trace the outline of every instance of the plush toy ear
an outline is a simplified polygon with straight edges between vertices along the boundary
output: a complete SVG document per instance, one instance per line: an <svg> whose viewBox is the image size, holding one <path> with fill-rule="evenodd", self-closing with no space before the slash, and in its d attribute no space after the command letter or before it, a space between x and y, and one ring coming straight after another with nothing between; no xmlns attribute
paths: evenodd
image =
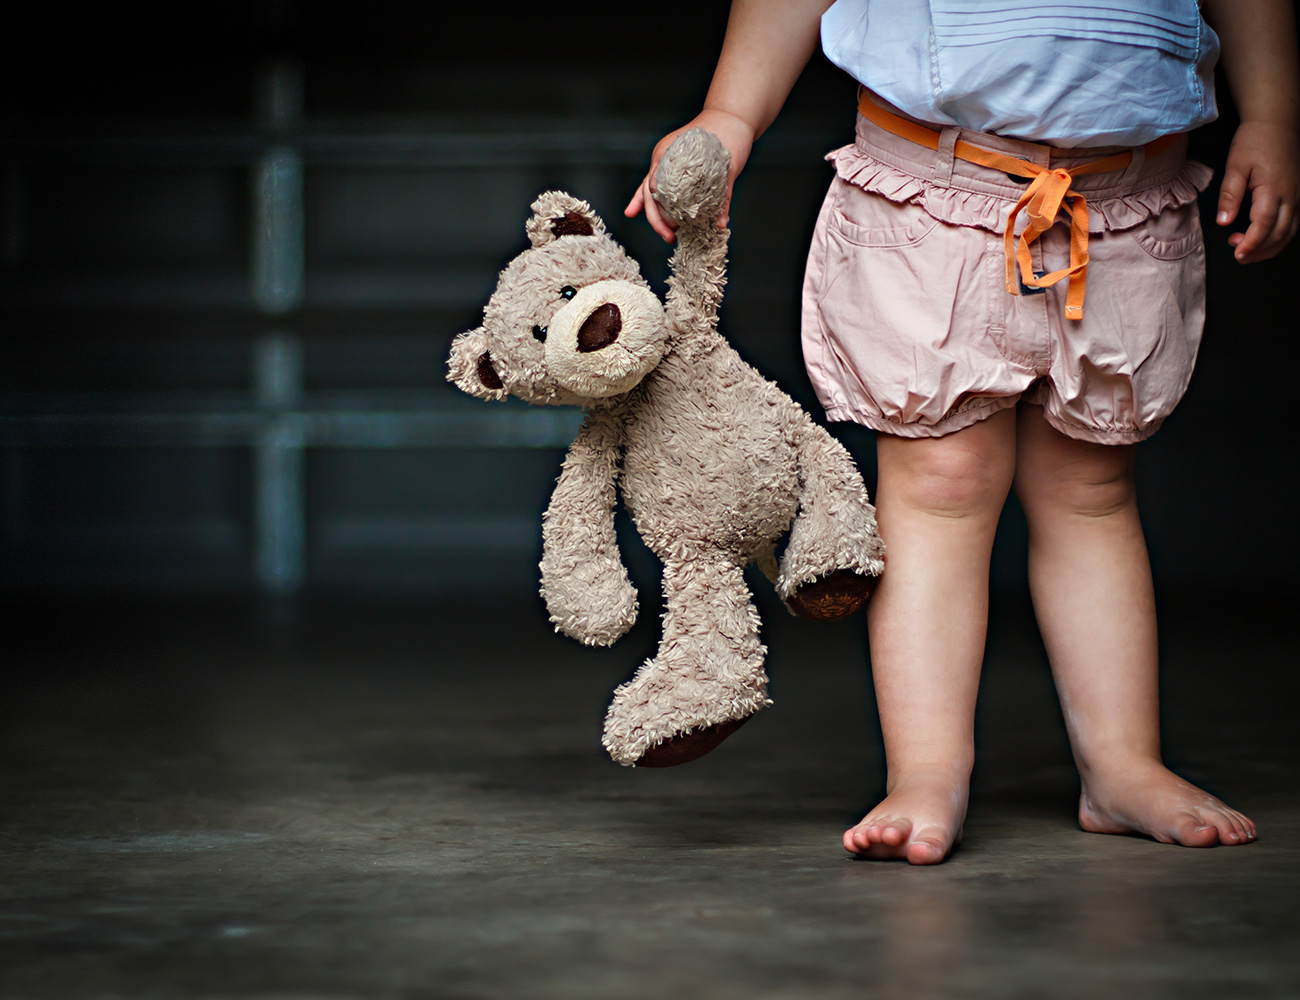
<svg viewBox="0 0 1300 1000"><path fill-rule="evenodd" d="M571 235L604 235L605 229L604 224L588 203L561 191L549 191L538 197L531 206L532 216L525 225L531 245L538 248L562 236Z"/></svg>
<svg viewBox="0 0 1300 1000"><path fill-rule="evenodd" d="M503 383L492 362L484 329L478 328L458 335L453 341L448 362L448 380L466 393L486 400L501 400L507 396Z"/></svg>

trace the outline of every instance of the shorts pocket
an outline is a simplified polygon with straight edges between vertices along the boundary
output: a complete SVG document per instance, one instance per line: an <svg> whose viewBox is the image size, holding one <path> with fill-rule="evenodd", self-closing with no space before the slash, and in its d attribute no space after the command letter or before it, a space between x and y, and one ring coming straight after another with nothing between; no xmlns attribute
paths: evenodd
<svg viewBox="0 0 1300 1000"><path fill-rule="evenodd" d="M815 343L810 369L831 388L824 395L835 400L837 410L867 413L890 424L935 425L950 416L952 409L973 396L1006 395L1008 365L988 336L992 269L989 246L995 238L984 229L944 224L930 217L917 205L892 202L875 195L862 195L884 204L869 206L873 214L848 217L834 210L844 203L844 190L829 193L814 241L814 280L808 287L805 344ZM847 199L850 210L862 208L856 197Z"/></svg>
<svg viewBox="0 0 1300 1000"><path fill-rule="evenodd" d="M1167 208L1128 231L1143 250L1154 259L1169 261L1185 258L1203 244L1203 238L1197 205L1193 202L1184 205Z"/></svg>
<svg viewBox="0 0 1300 1000"><path fill-rule="evenodd" d="M848 242L860 247L877 248L903 247L917 244L938 226L938 220L928 214L919 204L912 202L894 202L881 195L870 193L838 177L833 181L839 187L834 197L828 219L828 226Z"/></svg>

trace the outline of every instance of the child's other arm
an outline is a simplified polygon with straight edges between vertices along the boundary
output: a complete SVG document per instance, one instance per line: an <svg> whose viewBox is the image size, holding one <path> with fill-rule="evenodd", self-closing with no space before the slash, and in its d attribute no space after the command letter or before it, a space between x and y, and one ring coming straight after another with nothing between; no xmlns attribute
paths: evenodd
<svg viewBox="0 0 1300 1000"><path fill-rule="evenodd" d="M772 123L819 42L820 18L832 0L733 0L719 60L701 113L687 124L663 137L654 148L649 169L624 212L630 218L644 210L649 224L668 243L674 242L674 230L655 204L653 180L660 157L680 131L701 127L717 135L732 156L723 209L717 224L725 227L734 180L746 163L754 140Z"/></svg>
<svg viewBox="0 0 1300 1000"><path fill-rule="evenodd" d="M1229 225L1237 218L1247 191L1250 196L1249 224L1244 233L1236 232L1227 238L1239 263L1250 263L1271 258L1282 250L1300 226L1300 72L1298 68L1296 20L1292 0L1204 0L1206 18L1221 38L1224 69L1240 121L1229 151L1215 219L1221 227Z"/></svg>

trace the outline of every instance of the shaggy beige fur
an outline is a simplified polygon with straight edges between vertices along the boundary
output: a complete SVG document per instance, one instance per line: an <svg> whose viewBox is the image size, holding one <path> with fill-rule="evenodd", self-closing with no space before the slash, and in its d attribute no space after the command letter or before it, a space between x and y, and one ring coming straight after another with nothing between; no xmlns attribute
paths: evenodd
<svg viewBox="0 0 1300 1000"><path fill-rule="evenodd" d="M542 593L555 628L587 644L611 644L633 624L638 602L617 550L613 516L617 490L646 544L664 562L665 611L660 649L615 694L605 722L604 745L616 762L664 766L700 756L769 702L757 614L741 571L757 561L791 609L815 618L837 617L859 608L883 565L883 548L863 482L847 451L778 388L741 359L715 329L725 281L727 231L716 227L729 160L715 136L697 129L680 137L660 160L656 200L679 226L666 305L661 307L637 269L586 203L556 191L539 197L527 226L531 247L505 267L479 328L456 337L449 362L449 378L467 393L493 400L512 394L531 402L583 405L587 418L567 456L543 523ZM775 548L789 534L778 564Z"/></svg>

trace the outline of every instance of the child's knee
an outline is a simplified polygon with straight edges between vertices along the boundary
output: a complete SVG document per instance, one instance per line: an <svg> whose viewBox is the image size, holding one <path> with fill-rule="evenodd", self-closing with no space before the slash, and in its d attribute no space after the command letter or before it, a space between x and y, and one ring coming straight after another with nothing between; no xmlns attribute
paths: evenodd
<svg viewBox="0 0 1300 1000"><path fill-rule="evenodd" d="M1070 461L1050 462L1022 461L1015 476L1015 490L1028 517L1057 513L1094 517L1103 517L1128 509L1137 503L1131 447L1092 446L1078 451Z"/></svg>
<svg viewBox="0 0 1300 1000"><path fill-rule="evenodd" d="M887 457L882 449L880 468L880 499L903 504L914 510L942 517L967 517L1000 510L1009 490L1012 476L1012 465L996 453L988 454L947 438L911 440Z"/></svg>

